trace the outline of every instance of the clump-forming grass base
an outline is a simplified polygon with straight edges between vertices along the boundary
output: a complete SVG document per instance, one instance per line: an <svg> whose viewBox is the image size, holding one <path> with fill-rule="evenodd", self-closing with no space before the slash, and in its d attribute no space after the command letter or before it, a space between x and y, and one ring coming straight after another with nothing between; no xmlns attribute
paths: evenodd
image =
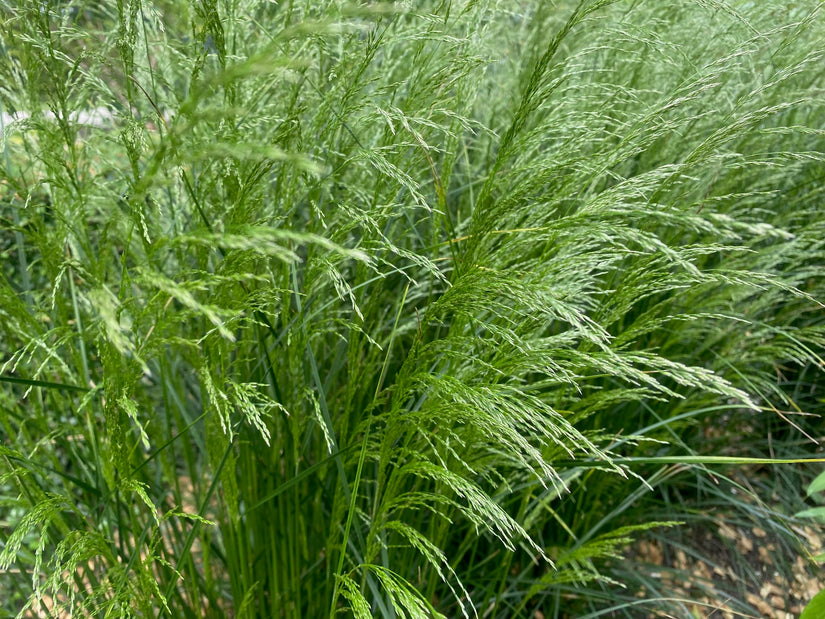
<svg viewBox="0 0 825 619"><path fill-rule="evenodd" d="M79 0L2 3L0 94L4 162L0 172L0 458L2 611L22 617L48 610L53 616L298 617L344 616L593 617L686 612L677 590L615 561L644 530L675 541L679 522L703 518L718 508L748 513L751 503L715 488L725 466L802 458L814 451L822 389L824 212L822 208L825 38L820 3L537 1L304 2ZM793 499L759 510L760 525L792 541ZM777 480L802 492L802 474L785 471ZM107 111L95 123L81 122L92 109ZM743 594L736 612L757 614Z"/></svg>

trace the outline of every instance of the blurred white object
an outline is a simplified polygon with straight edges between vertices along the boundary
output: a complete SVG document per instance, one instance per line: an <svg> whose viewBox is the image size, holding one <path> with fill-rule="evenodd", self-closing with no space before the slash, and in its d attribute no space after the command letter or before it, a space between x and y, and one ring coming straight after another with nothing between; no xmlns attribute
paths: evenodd
<svg viewBox="0 0 825 619"><path fill-rule="evenodd" d="M112 113L107 107L98 107L88 110L82 110L70 113L70 120L72 123L89 126L102 127L109 125L112 119ZM31 115L27 112L17 112L13 114L2 112L2 125L0 125L0 135L2 135L2 130L28 118ZM50 111L45 111L44 117L50 119L54 119L55 115Z"/></svg>

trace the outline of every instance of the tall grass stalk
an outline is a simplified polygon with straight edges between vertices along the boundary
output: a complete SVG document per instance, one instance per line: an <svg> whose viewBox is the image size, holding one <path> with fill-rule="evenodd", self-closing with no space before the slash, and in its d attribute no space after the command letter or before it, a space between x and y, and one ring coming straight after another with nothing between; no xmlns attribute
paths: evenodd
<svg viewBox="0 0 825 619"><path fill-rule="evenodd" d="M385 2L204 0L6 1L1 1L0 102L11 123L3 126L0 180L0 497L0 609L12 616L324 617L403 617L632 616L689 609L644 569L614 562L646 530L668 543L682 522L717 509L747 511L751 505L725 491L726 470L744 458L795 459L814 454L817 410L822 401L825 121L825 30L820 2L454 1ZM782 505L748 512L797 551ZM81 122L88 110L108 110L92 123ZM755 612L742 597L736 612Z"/></svg>

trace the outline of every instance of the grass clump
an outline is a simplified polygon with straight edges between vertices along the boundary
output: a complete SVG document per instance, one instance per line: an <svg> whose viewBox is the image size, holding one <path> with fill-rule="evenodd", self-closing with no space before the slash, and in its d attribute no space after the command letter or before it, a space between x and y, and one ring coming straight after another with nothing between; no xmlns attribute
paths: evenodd
<svg viewBox="0 0 825 619"><path fill-rule="evenodd" d="M632 616L639 612L688 613L686 603L660 587L641 564L632 572L613 561L648 529L674 540L676 520L701 519L721 504L790 539L789 503L759 508L707 485L725 476L707 465L810 455L817 422L793 413L814 412L821 401L823 213L823 31L819 3L575 2L260 2L4 2L0 100L10 122L3 127L0 391L3 611L14 614L207 617L434 616ZM735 612L755 612L744 595L730 603Z"/></svg>

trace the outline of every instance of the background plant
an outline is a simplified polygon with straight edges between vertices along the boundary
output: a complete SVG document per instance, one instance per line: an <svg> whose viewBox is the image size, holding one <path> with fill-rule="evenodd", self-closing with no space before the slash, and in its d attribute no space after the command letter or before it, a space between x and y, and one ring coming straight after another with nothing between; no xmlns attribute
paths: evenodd
<svg viewBox="0 0 825 619"><path fill-rule="evenodd" d="M743 502L695 456L800 457L811 452L818 425L809 417L821 402L823 215L823 30L819 3L459 2L117 2L4 3L0 98L4 111L30 114L3 130L2 213L2 450L4 611L134 616L434 616L590 616L689 611L646 570L614 562L642 530L674 541L674 521L706 522L712 510L729 509L763 524L798 552L782 506ZM82 124L80 110L108 108L105 126ZM744 597L731 602L737 612L754 612Z"/></svg>

